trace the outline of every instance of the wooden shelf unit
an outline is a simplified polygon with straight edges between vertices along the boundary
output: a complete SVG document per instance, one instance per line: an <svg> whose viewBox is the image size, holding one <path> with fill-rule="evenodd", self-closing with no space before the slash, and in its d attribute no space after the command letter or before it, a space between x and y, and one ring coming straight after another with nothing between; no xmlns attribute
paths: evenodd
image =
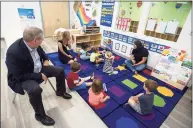
<svg viewBox="0 0 193 128"><path fill-rule="evenodd" d="M87 43L91 46L98 46L98 48L101 44L101 41L102 37L101 33L98 33L94 34L72 34L72 40L73 42L72 47L73 51L77 52L78 50L78 46L79 48L82 43Z"/></svg>
<svg viewBox="0 0 193 128"><path fill-rule="evenodd" d="M154 31L151 31L145 30L144 34L148 36L149 36L162 39L170 41L177 42L177 40L181 32L182 28L180 27L178 27L177 30L176 34L171 34L163 33L159 33L155 32L155 30L154 28ZM157 24L156 24L155 28L156 28Z"/></svg>
<svg viewBox="0 0 193 128"><path fill-rule="evenodd" d="M129 31L132 32L137 33L137 32L139 21L131 21L129 28Z"/></svg>

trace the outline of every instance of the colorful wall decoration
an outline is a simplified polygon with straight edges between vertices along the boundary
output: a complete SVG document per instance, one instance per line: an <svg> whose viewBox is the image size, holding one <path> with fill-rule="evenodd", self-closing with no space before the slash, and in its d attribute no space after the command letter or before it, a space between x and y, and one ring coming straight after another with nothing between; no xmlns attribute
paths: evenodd
<svg viewBox="0 0 193 128"><path fill-rule="evenodd" d="M81 26L85 26L84 25L88 26L92 26L97 23L96 22L95 20L92 20L92 18L88 16L89 15L85 12L87 11L91 11L87 8L85 8L85 5L84 7L82 2L75 1L77 2L74 2L74 7L73 7L76 14L80 22ZM87 6L92 6L89 4L84 4Z"/></svg>
<svg viewBox="0 0 193 128"><path fill-rule="evenodd" d="M154 43L152 42L147 41L135 38L125 35L124 35L117 33L112 32L104 30L103 32L103 36L112 39L123 42L129 44L133 45L135 41L135 40L139 40L143 43L145 48L146 48L150 51L155 52L161 54L162 52L165 48L169 48L168 46Z"/></svg>
<svg viewBox="0 0 193 128"><path fill-rule="evenodd" d="M129 18L134 21L139 21L140 19L142 7L143 6L142 2L138 1L140 2L139 6L137 3L139 2L133 2L121 1L120 3L118 17L125 18ZM123 12L123 9L125 13L121 13Z"/></svg>
<svg viewBox="0 0 193 128"><path fill-rule="evenodd" d="M191 71L192 67L192 63L191 58L186 51L172 48L165 48L162 53L162 55L158 63L153 70L153 71L152 75L156 77L161 80L162 80L171 85L181 90L186 86L191 77L192 72Z"/></svg>
<svg viewBox="0 0 193 128"><path fill-rule="evenodd" d="M114 10L114 6L115 2L113 1L110 2L106 0L102 0L102 7L101 16L101 20L100 25L107 26L107 27L111 27L112 25L113 14Z"/></svg>
<svg viewBox="0 0 193 128"><path fill-rule="evenodd" d="M23 30L27 27L31 26L35 26L35 18L34 9L20 8L18 8L18 12L20 20L20 22L22 30Z"/></svg>
<svg viewBox="0 0 193 128"><path fill-rule="evenodd" d="M133 31L128 28L132 27L136 27L137 29L138 24L135 24L131 22L133 21L138 22L140 20L141 12L142 7L143 3L142 1L134 2L120 1L118 16L116 20L116 29L122 30L125 31L131 31L131 32Z"/></svg>

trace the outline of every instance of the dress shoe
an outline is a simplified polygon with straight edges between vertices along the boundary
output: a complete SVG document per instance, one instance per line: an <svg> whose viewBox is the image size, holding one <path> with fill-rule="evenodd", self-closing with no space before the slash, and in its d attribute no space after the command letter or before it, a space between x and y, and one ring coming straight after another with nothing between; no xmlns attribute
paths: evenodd
<svg viewBox="0 0 193 128"><path fill-rule="evenodd" d="M47 116L45 116L35 115L36 120L41 122L43 125L50 126L55 124L55 121L51 118Z"/></svg>
<svg viewBox="0 0 193 128"><path fill-rule="evenodd" d="M71 99L72 97L70 94L66 93L62 93L56 92L56 95L59 96L63 97L65 99Z"/></svg>

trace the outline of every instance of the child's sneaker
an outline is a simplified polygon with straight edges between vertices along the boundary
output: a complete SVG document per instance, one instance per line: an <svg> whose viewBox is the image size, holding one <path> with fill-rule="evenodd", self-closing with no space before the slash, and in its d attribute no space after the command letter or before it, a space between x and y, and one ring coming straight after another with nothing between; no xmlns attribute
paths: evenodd
<svg viewBox="0 0 193 128"><path fill-rule="evenodd" d="M126 64L124 63L120 66L122 66L126 67Z"/></svg>

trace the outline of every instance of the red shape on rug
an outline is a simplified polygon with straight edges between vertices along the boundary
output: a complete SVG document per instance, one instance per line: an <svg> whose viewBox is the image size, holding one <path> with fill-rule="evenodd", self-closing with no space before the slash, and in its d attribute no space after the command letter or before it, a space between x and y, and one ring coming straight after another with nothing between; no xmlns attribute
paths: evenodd
<svg viewBox="0 0 193 128"><path fill-rule="evenodd" d="M144 73L148 75L151 75L151 71L147 69L143 70L143 74Z"/></svg>

